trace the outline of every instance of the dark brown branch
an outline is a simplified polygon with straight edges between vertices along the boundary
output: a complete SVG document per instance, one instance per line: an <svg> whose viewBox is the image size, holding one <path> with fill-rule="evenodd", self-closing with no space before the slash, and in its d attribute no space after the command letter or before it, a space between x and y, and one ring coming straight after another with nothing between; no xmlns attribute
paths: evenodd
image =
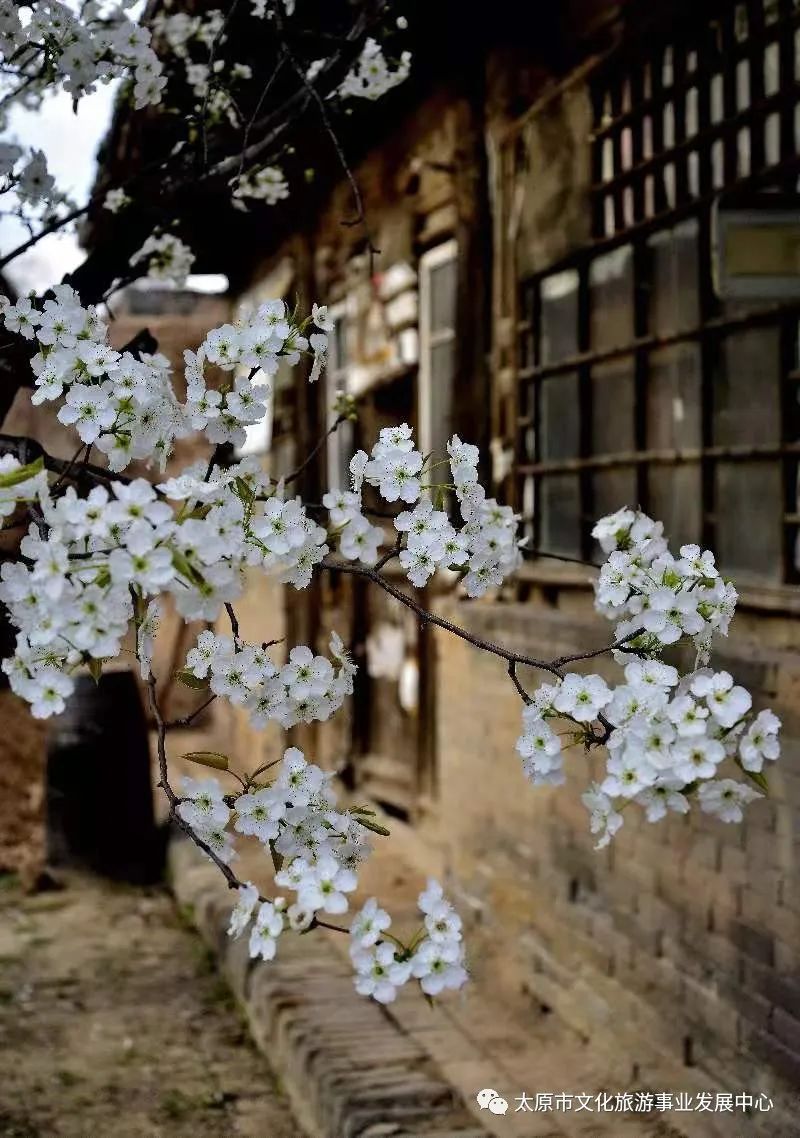
<svg viewBox="0 0 800 1138"><path fill-rule="evenodd" d="M521 683L517 675L517 661L510 661L508 667L508 674L523 701L526 705L530 705L533 701L531 697Z"/></svg>
<svg viewBox="0 0 800 1138"><path fill-rule="evenodd" d="M560 668L570 663L594 658L616 650L623 649L626 644L643 634L647 630L640 628L613 643L602 648L582 653L561 656L552 661L555 666Z"/></svg>
<svg viewBox="0 0 800 1138"><path fill-rule="evenodd" d="M369 255L370 279L374 276L376 255L381 252L374 244L364 208L362 193L333 126L324 101L316 87L308 78L305 70L284 40L284 47L290 63L315 104L326 134L331 142L342 170L350 186L355 206L356 215L354 220L342 222L348 226L362 226ZM284 23L279 3L274 6L274 16L280 32L284 34Z"/></svg>
<svg viewBox="0 0 800 1138"><path fill-rule="evenodd" d="M225 603L225 608L228 615L235 644L238 647L241 643L239 623L232 605L229 601Z"/></svg>
<svg viewBox="0 0 800 1138"><path fill-rule="evenodd" d="M489 652L505 660L510 664L523 664L545 671L562 678L562 673L556 664L510 651L495 643L476 636L459 626L425 608L407 594L395 586L373 568L326 559L319 563L321 567L331 571L348 573L369 579L416 614L421 623L434 625L445 630L478 648Z"/></svg>
<svg viewBox="0 0 800 1138"><path fill-rule="evenodd" d="M293 471L283 479L285 486L298 479L311 464L327 440L347 418L347 414L340 414L331 426L319 440L302 463Z"/></svg>
<svg viewBox="0 0 800 1138"><path fill-rule="evenodd" d="M167 729L190 726L194 721L217 697L213 692L200 706L186 716L169 722L165 725Z"/></svg>

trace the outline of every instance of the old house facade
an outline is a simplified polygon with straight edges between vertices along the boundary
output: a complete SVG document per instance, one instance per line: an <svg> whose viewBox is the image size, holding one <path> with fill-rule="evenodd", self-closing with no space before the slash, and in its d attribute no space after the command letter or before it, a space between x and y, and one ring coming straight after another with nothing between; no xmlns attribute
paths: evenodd
<svg viewBox="0 0 800 1138"><path fill-rule="evenodd" d="M319 172L283 208L235 223L227 263L219 233L203 267L228 272L242 309L269 295L328 304L335 321L328 371L315 387L290 372L277 376L270 418L247 439L276 475L292 470L330 425L339 391L356 399L359 420L337 431L303 473L299 489L311 503L345 480L349 455L392 421L412 423L425 451L439 449L454 430L486 452L485 480L521 513L532 551L517 579L499 595L469 603L451 580L430 587L423 602L473 632L522 650L564 653L607 643L610 627L595 615L591 598L592 520L606 512L635 503L662 519L674 542L698 541L713 548L742 593L733 632L716 658L784 720L784 757L771 774L771 797L752 807L743 826L726 827L700 815L651 825L631 816L610 848L595 852L580 796L598 760L574 756L565 788L530 789L513 749L519 731L520 701L499 661L412 619L404 608L360 581L328 574L305 593L281 599L275 588L254 584L245 601L260 630L322 646L333 627L352 645L360 667L356 697L339 717L302 735L310 752L390 813L407 852L445 873L471 927L473 971L518 1003L556 1012L606 1053L622 1084L656 1069L675 1072L675 1086L763 1091L786 1103L785 1090L800 1081L800 889L797 872L800 843L800 656L797 652L800 416L797 300L720 295L715 235L720 205L733 195L795 192L799 171L800 12L793 0L631 3L575 0L554 6L499 4L491 33L466 24L454 5L417 6L419 62L409 83L356 117L344 137L363 199L364 223L355 218L349 179ZM698 1115L693 1134L730 1133ZM241 746L264 746L238 725Z"/></svg>
<svg viewBox="0 0 800 1138"><path fill-rule="evenodd" d="M681 817L655 826L631 818L610 849L595 853L580 795L594 762L575 757L564 789L530 791L514 757L520 705L501 665L447 634L421 627L399 606L358 583L326 577L301 620L320 638L334 626L351 641L363 667L351 715L315 732L315 752L406 824L411 844L438 860L473 918L474 969L519 997L556 1010L593 1040L610 1042L622 1075L670 1063L684 1081L775 1090L800 1079L800 1028L797 721L800 662L796 649L797 581L798 327L796 302L720 298L714 286L714 202L733 191L792 191L797 182L797 11L791 3L753 1L743 4L575 9L584 36L572 36L568 67L506 44L467 55L463 69L429 83L355 166L370 232L341 224L353 211L345 179L252 267L253 288L268 291L270 274L285 273L285 291L328 303L337 321L328 373L318 389L293 387L290 409L272 423L271 459L277 471L325 428L338 390L356 397L360 422L333 437L304 488L313 501L324 487L343 483L349 454L391 420L412 422L426 451L439 448L454 429L488 449L494 490L520 510L534 550L514 586L486 602L468 603L450 583L431 589L425 603L482 636L530 650L574 651L603 643L609 628L593 614L589 570L545 554L592 561L592 519L630 502L662 518L675 541L708 543L741 588L740 614L718 660L779 712L786 730L785 757L771 779L771 797L754 808L741 828Z"/></svg>

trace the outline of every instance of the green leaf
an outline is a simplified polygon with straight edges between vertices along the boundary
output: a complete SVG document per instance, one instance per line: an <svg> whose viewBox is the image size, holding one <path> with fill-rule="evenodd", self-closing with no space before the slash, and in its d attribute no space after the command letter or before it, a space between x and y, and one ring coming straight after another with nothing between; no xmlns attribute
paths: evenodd
<svg viewBox="0 0 800 1138"><path fill-rule="evenodd" d="M745 773L751 781L755 783L763 792L765 794L769 795L769 785L766 776L763 772L745 771Z"/></svg>
<svg viewBox="0 0 800 1138"><path fill-rule="evenodd" d="M175 677L179 682L188 687L197 690L206 690L208 687L208 680L196 677L192 672L187 669L181 669L175 673Z"/></svg>
<svg viewBox="0 0 800 1138"><path fill-rule="evenodd" d="M255 492L251 486L242 477L237 476L235 480L235 486L237 495L243 502L250 503L254 500Z"/></svg>
<svg viewBox="0 0 800 1138"><path fill-rule="evenodd" d="M381 836L389 836L390 832L388 829L374 821L372 818L361 815L358 819L359 824L371 831Z"/></svg>
<svg viewBox="0 0 800 1138"><path fill-rule="evenodd" d="M205 583L202 576L191 564L186 556L178 551L174 551L172 555L172 563L178 572L194 584L201 586Z"/></svg>
<svg viewBox="0 0 800 1138"><path fill-rule="evenodd" d="M95 683L98 684L102 674L103 660L91 657L87 662L88 670Z"/></svg>
<svg viewBox="0 0 800 1138"><path fill-rule="evenodd" d="M229 769L229 760L227 756L221 753L212 751L197 751L193 752L185 753L182 757L187 760L208 767L224 771Z"/></svg>
<svg viewBox="0 0 800 1138"><path fill-rule="evenodd" d="M744 767L738 754L735 758L736 764L748 779L750 779L764 794L769 795L769 787L766 775L762 772L756 772L748 770Z"/></svg>
<svg viewBox="0 0 800 1138"><path fill-rule="evenodd" d="M0 489L5 489L13 487L34 477L44 470L44 459L41 457L32 462L17 469L4 474L0 475Z"/></svg>

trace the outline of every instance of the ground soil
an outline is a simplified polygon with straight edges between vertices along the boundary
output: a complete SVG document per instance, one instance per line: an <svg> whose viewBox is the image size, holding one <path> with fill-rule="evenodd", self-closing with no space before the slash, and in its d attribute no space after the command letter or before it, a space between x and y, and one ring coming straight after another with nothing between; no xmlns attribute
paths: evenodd
<svg viewBox="0 0 800 1138"><path fill-rule="evenodd" d="M85 876L69 875L62 890L25 895L15 877L0 877L0 1138L303 1138L273 1073L253 1047L229 991L200 940L188 928L167 892L110 885Z"/></svg>

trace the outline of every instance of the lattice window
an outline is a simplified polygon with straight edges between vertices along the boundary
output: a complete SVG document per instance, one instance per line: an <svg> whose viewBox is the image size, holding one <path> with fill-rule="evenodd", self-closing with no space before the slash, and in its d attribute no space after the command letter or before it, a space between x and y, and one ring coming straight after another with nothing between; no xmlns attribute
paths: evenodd
<svg viewBox="0 0 800 1138"><path fill-rule="evenodd" d="M333 329L329 336L327 365L325 371L327 428L331 429L337 417L335 406L338 394L348 394L348 368L350 361L349 338L350 332L346 302L329 306L329 315L333 322ZM355 450L353 423L347 421L340 424L334 433L329 436L327 442L327 487L331 489L350 489L349 463Z"/></svg>
<svg viewBox="0 0 800 1138"><path fill-rule="evenodd" d="M584 557L592 556L591 523L601 513L637 502L661 518L677 541L703 541L718 550L722 565L746 582L800 581L800 479L800 365L797 305L769 305L717 300L711 281L710 206L721 187L797 190L800 165L800 13L792 0L752 0L729 6L716 22L699 24L671 44L653 44L644 55L621 48L594 77L593 202L594 240L523 284L520 298L517 462L518 498L535 544L543 550Z"/></svg>

